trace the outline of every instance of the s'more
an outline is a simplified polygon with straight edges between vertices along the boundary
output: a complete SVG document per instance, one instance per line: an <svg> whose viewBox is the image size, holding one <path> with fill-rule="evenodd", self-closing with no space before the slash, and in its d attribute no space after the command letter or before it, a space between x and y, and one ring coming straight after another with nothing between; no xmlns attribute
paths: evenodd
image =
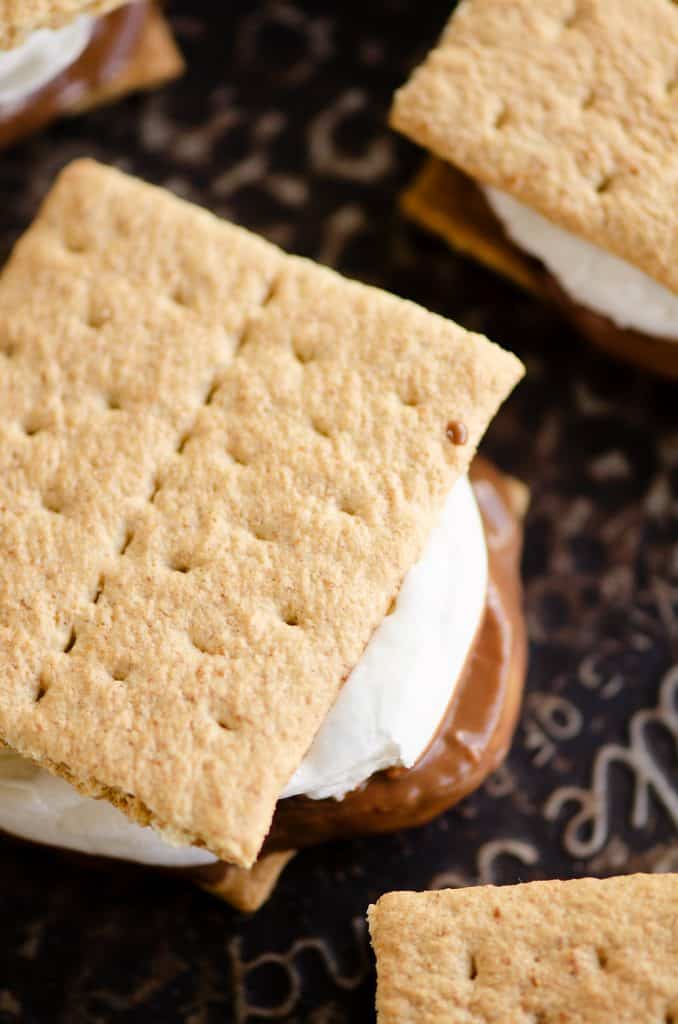
<svg viewBox="0 0 678 1024"><path fill-rule="evenodd" d="M524 372L518 360L491 342L406 301L299 258L166 192L91 161L77 161L64 170L0 276L0 739L0 829L22 839L179 872L242 908L253 909L266 897L293 851L309 844L423 824L479 785L508 750L520 703L526 657L519 570L526 488L474 454L487 425Z"/></svg>
<svg viewBox="0 0 678 1024"><path fill-rule="evenodd" d="M158 86L179 75L183 69L183 62L169 27L156 0L11 0L0 0L0 147L5 146L44 126L61 115L73 114L115 99L129 92Z"/></svg>
<svg viewBox="0 0 678 1024"><path fill-rule="evenodd" d="M634 875L599 880L543 881L503 887L490 886L420 893L395 892L385 895L368 911L371 936L377 959L377 1024L642 1024L674 1024L678 1019L678 874Z"/></svg>
<svg viewBox="0 0 678 1024"><path fill-rule="evenodd" d="M412 217L459 248L533 292L556 304L588 339L612 353L648 369L678 378L678 233L675 158L678 147L678 4L661 0L461 0L439 42L396 95L391 114L392 125L428 150L432 159L403 198L404 208Z"/></svg>

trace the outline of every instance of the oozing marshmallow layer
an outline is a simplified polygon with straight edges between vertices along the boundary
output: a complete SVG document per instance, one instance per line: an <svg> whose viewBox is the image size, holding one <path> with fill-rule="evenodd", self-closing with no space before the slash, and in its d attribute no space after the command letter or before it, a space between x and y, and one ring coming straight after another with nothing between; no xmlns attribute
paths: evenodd
<svg viewBox="0 0 678 1024"><path fill-rule="evenodd" d="M488 576L487 549L482 521L469 480L463 477L450 492L437 527L432 531L422 557L405 576L395 607L376 630L283 796L303 793L314 798L341 797L383 768L413 765L430 743L448 706L478 628L485 604ZM188 867L212 863L216 859L209 852L193 847L173 847L152 829L139 826L106 801L84 797L66 782L11 752L0 750L0 829L32 841L92 854L169 867Z"/></svg>
<svg viewBox="0 0 678 1024"><path fill-rule="evenodd" d="M664 287L632 265L556 225L531 208L525 206L506 193L489 186L481 186L486 198L511 239L525 251L541 260L571 298L581 305L612 320L619 328L636 330L648 335L678 342L678 296Z"/></svg>
<svg viewBox="0 0 678 1024"><path fill-rule="evenodd" d="M43 29L34 32L16 49L0 52L0 114L17 107L31 95L54 79L77 59L89 43L94 25L94 18L83 15L64 27L55 30Z"/></svg>

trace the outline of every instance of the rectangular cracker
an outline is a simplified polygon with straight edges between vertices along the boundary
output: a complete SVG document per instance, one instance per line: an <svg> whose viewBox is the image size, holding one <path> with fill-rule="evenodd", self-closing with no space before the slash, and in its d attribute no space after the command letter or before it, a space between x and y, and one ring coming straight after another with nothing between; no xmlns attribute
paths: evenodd
<svg viewBox="0 0 678 1024"><path fill-rule="evenodd" d="M377 1007L379 1024L654 1024L669 1024L678 1019L678 874L536 882L506 887L491 886L421 893L389 893L369 910L370 931L377 958Z"/></svg>
<svg viewBox="0 0 678 1024"><path fill-rule="evenodd" d="M122 6L131 0L0 0L0 50L5 50L17 46L33 31L43 28L57 28L66 24L82 14L100 15Z"/></svg>
<svg viewBox="0 0 678 1024"><path fill-rule="evenodd" d="M435 154L481 182L501 188L557 224L632 263L673 291L678 293L678 232L674 229L677 200L675 158L678 147L678 5L668 0L517 0L462 0L436 47L396 95L391 115L394 126Z"/></svg>
<svg viewBox="0 0 678 1024"><path fill-rule="evenodd" d="M427 538L450 486L467 468L486 425L523 372L519 361L490 342L418 307L293 256L165 192L90 161L77 161L63 172L35 222L17 246L0 280L0 736L22 754L65 775L83 791L103 794L140 821L150 821L178 840L203 843L223 860L251 866L269 827L276 801ZM451 419L467 425L468 444L455 447L445 433Z"/></svg>

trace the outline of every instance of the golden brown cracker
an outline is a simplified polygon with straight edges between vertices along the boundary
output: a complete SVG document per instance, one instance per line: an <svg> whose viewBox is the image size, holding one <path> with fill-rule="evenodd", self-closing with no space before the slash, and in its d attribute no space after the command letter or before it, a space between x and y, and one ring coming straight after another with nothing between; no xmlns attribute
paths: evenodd
<svg viewBox="0 0 678 1024"><path fill-rule="evenodd" d="M295 854L294 850L265 854L249 869L219 863L212 869L201 869L195 873L197 884L211 894L223 900L241 911L249 913L255 912L269 899L283 871ZM210 875L213 877L200 877Z"/></svg>
<svg viewBox="0 0 678 1024"><path fill-rule="evenodd" d="M678 1018L678 874L539 882L503 887L490 886L422 893L389 893L369 910L370 931L377 958L377 1007L379 1024L536 1024L666 1024Z"/></svg>

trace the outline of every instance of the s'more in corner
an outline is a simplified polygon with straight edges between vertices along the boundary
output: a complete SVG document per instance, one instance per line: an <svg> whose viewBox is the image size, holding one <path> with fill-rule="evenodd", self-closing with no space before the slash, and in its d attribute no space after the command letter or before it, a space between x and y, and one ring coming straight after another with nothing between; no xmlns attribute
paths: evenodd
<svg viewBox="0 0 678 1024"><path fill-rule="evenodd" d="M506 752L515 724L526 667L518 568L526 490L474 454L482 434L524 370L517 359L490 342L412 304L308 263L157 188L86 160L66 168L0 277L0 741L0 829L28 840L180 871L244 909L262 903L294 849L334 838L393 830L425 822L476 787Z"/></svg>
<svg viewBox="0 0 678 1024"><path fill-rule="evenodd" d="M561 307L585 336L610 352L645 367L678 379L678 196L674 164L678 147L678 4L663 0L462 0L433 51L396 95L391 115L393 126L429 150L433 157L404 198L404 207L412 217L488 265Z"/></svg>
<svg viewBox="0 0 678 1024"><path fill-rule="evenodd" d="M119 97L126 93L159 85L177 76L183 69L183 62L166 21L156 0L20 0L0 0L0 147L8 145L60 116L82 111Z"/></svg>
<svg viewBox="0 0 678 1024"><path fill-rule="evenodd" d="M602 879L586 878L568 881L543 881L504 887L491 886L420 893L390 892L369 909L370 932L377 959L377 1024L635 1024L674 1024L678 1019L678 874L639 875Z"/></svg>

